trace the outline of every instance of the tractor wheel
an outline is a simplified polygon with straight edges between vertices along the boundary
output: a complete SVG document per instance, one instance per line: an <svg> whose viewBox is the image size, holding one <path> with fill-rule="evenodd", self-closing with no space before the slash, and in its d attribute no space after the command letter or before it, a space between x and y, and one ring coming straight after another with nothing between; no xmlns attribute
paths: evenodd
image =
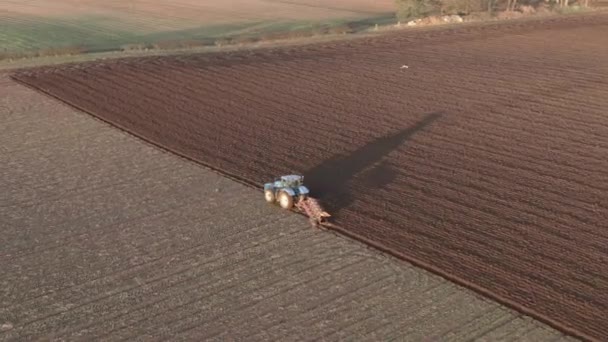
<svg viewBox="0 0 608 342"><path fill-rule="evenodd" d="M292 208L294 203L293 198L292 196L285 192L281 192L279 195L279 202L280 206L284 209L290 209Z"/></svg>
<svg viewBox="0 0 608 342"><path fill-rule="evenodd" d="M265 193L265 199L268 203L272 203L275 202L276 199L273 191L271 190L266 190Z"/></svg>

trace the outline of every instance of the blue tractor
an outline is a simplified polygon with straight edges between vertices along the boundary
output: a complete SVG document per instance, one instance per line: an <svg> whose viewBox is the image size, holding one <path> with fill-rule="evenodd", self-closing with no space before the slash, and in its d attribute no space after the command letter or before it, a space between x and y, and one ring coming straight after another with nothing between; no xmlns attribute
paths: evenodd
<svg viewBox="0 0 608 342"><path fill-rule="evenodd" d="M283 209L292 209L295 204L305 201L309 192L308 188L303 185L303 181L304 177L299 175L288 175L277 178L273 183L266 183L264 186L264 193L266 201L270 203L278 202Z"/></svg>

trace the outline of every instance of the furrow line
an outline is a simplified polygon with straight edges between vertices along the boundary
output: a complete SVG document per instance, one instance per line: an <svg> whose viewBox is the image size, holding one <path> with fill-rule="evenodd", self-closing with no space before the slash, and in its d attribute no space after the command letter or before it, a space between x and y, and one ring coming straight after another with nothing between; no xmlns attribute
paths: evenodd
<svg viewBox="0 0 608 342"><path fill-rule="evenodd" d="M94 282L104 279L106 280L113 279L119 274L123 275L124 280L130 279L130 275L136 270L139 272L145 267L149 269L150 279L146 280L143 285L139 284L128 284L120 288L105 292L102 295L91 298L85 292L80 295L84 297L79 298L79 305L72 307L67 311L59 311L39 317L32 317L28 315L29 320L20 325L23 327L82 307L108 299L112 296L127 293L139 288L144 285L148 286L156 284L161 288L167 290L186 282L189 278L185 280L179 279L170 285L165 284L173 277L177 276L188 275L197 267L203 267L216 262L221 262L221 264L209 270L201 270L194 274L196 279L210 274L209 271L221 274L226 274L225 269L234 265L224 262L228 258L239 257L246 252L259 249L254 255L258 255L265 252L262 245L254 245L209 259L199 254L199 250L209 247L205 244L201 244L193 247L179 250L156 258L143 264L137 265L127 269L121 269L119 272L101 277L75 286L80 286L90 284L92 287ZM172 268L169 274L158 275L158 265L161 261L171 257L173 261L175 257L181 255L183 259L188 259L196 255L203 263L198 262L193 266L181 267L176 270ZM279 246L282 246L279 242L284 236L263 240L263 244L275 243ZM248 233L252 230L262 228L269 224L267 222L262 226L255 227L241 233ZM324 241L318 241L314 239L310 242L306 242L307 246ZM245 258L235 264L236 265L242 262L250 262L250 258ZM290 234L300 234L303 232L299 230L290 232ZM263 265L268 261L259 259L258 264ZM163 300L172 298L169 296L165 296ZM74 297L69 297L68 300L74 300ZM30 300L32 305L36 302ZM235 234L232 238L238 238ZM46 298L44 295L38 298ZM250 266L244 265L245 269ZM196 286L201 286L198 282ZM167 268L170 266L163 266Z"/></svg>
<svg viewBox="0 0 608 342"><path fill-rule="evenodd" d="M304 277L305 274L315 273L315 277L309 277L310 281L320 278L326 274L338 271L344 268L360 263L362 259L358 258L344 265L341 264L333 265L351 255L347 254L333 259L328 264L327 260L319 261L310 264L306 264L303 260L310 260L307 256L301 255L299 259L290 261L280 268L288 271L286 273L276 274L265 279L260 285L254 286L246 286L256 282L260 275L250 276L244 279L238 279L238 283L227 286L224 284L214 286L215 292L207 292L202 296L180 300L175 306L153 315L143 316L140 320L125 328L132 328L137 324L137 330L147 330L149 324L154 324L153 318L172 312L179 312L179 317L171 320L163 320L163 327L159 332L158 339L163 335L172 334L180 330L181 326L188 324L185 319L194 318L198 315L211 309L210 306L211 298L217 298L222 302L215 305L221 308L223 303L228 303L232 297L228 294L235 291L240 292L245 285L250 294L257 293L263 289L275 286L289 286L289 280L285 278L299 276ZM132 339L137 333L134 328L128 337L123 337L123 341ZM203 287L200 286L191 290L193 295L199 292ZM204 305L193 305L204 301ZM148 321L143 324L140 321Z"/></svg>

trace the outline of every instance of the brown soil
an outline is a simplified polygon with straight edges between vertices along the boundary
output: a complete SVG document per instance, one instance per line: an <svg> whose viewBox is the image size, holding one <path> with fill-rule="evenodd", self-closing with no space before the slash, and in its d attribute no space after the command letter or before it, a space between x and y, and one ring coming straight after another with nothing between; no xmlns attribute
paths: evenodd
<svg viewBox="0 0 608 342"><path fill-rule="evenodd" d="M469 286L579 337L608 339L605 317L608 313L608 173L608 126L605 115L608 107L608 16L590 15L496 25L401 33L355 41L228 54L141 58L25 71L15 74L16 79L115 124L147 140L258 186L280 174L304 173L315 196L319 197L345 232Z"/></svg>

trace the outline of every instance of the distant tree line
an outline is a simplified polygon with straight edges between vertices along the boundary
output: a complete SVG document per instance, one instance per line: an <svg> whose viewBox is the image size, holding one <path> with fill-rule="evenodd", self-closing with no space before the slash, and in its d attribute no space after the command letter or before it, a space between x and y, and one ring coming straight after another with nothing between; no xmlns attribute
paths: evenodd
<svg viewBox="0 0 608 342"><path fill-rule="evenodd" d="M559 8L568 7L572 2L576 1L578 4L586 7L589 6L589 0L396 0L397 8L397 18L402 21L433 15L450 15L454 14L461 15L467 15L471 13L478 13L482 12L493 13L499 11L515 11L518 5L523 5L535 7L543 4L549 8Z"/></svg>

